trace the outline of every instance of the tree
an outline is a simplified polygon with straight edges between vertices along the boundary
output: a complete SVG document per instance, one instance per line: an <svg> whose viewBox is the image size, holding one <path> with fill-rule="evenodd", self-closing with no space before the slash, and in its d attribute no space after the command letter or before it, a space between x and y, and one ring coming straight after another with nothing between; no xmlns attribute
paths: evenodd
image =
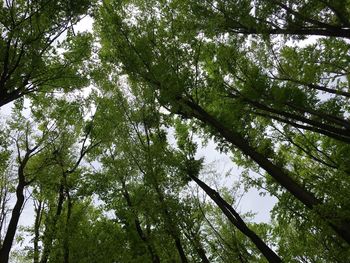
<svg viewBox="0 0 350 263"><path fill-rule="evenodd" d="M282 262L282 259L253 231L249 227L244 221L237 211L226 201L222 197L220 194L200 179L198 177L199 172L199 168L201 164L201 160L195 160L196 146L190 139L188 134L184 128L180 126L181 127L178 131L177 136L180 142L179 147L182 152L184 156L182 156L184 165L185 174L199 186L212 200L220 209L226 216L231 223L241 232L246 236L255 244L258 249L266 258L270 262Z"/></svg>
<svg viewBox="0 0 350 263"><path fill-rule="evenodd" d="M50 136L52 132L51 127L44 127L48 129L43 130L41 136L34 136L30 121L26 120L21 114L18 108L14 113L14 121L9 125L12 129L17 130L17 134L13 134L13 142L16 146L17 156L17 177L16 179L17 183L15 193L16 191L16 201L11 213L10 220L7 227L6 233L3 240L0 251L0 258L1 262L8 262L10 252L17 228L19 219L25 202L25 196L24 192L26 187L34 181L37 173L47 165L50 165L50 158L43 158L40 163L32 164L31 161L42 151L46 148L45 142L51 139L55 139ZM34 139L30 138L32 135ZM2 216L7 216L3 214Z"/></svg>
<svg viewBox="0 0 350 263"><path fill-rule="evenodd" d="M87 33L79 34L75 36L73 27L82 17L87 15L93 1L69 1L49 1L1 1L0 25L1 35L0 44L1 48L0 59L1 63L0 84L0 107L25 95L37 91L50 92L57 88L67 90L87 84L86 73L82 74L77 72L83 65L83 61L89 57L91 35ZM66 40L62 41L66 33Z"/></svg>

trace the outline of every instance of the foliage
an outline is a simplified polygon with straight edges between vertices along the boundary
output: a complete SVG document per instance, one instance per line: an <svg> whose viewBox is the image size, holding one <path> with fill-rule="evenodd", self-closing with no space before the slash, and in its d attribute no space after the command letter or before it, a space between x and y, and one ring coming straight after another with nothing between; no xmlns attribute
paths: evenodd
<svg viewBox="0 0 350 263"><path fill-rule="evenodd" d="M169 0L165 1L117 0L93 1L18 1L1 1L0 14L0 107L14 101L11 113L0 129L0 262L12 261L41 263L56 262L278 262L347 262L350 255L349 145L350 141L349 105L350 92L349 75L350 2L315 0L225 1ZM255 222L253 213L239 214L239 190L255 188L276 198L270 222ZM225 175L210 171L207 161L210 153L200 157L198 153L207 142L214 142L219 152L229 156L238 168ZM75 25L86 16L95 19L93 32L76 33ZM22 210L32 207L33 224L19 232ZM23 240L28 236L32 244L13 249L18 243L16 235Z"/></svg>

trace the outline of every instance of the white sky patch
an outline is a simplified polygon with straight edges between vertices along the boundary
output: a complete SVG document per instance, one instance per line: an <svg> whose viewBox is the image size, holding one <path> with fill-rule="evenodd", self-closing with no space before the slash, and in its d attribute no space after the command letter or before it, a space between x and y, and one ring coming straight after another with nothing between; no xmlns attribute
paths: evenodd
<svg viewBox="0 0 350 263"><path fill-rule="evenodd" d="M92 32L93 30L93 23L94 21L92 17L88 16L87 16L82 19L74 26L74 30L77 32Z"/></svg>
<svg viewBox="0 0 350 263"><path fill-rule="evenodd" d="M290 39L284 44L291 47L296 47L303 48L307 46L312 44L316 44L317 42L321 37L319 36L309 36L305 39L301 40L296 40Z"/></svg>
<svg viewBox="0 0 350 263"><path fill-rule="evenodd" d="M12 102L9 103L4 105L5 106L0 107L0 120L3 120L9 117L10 117L12 109L12 108L14 105L14 103Z"/></svg>

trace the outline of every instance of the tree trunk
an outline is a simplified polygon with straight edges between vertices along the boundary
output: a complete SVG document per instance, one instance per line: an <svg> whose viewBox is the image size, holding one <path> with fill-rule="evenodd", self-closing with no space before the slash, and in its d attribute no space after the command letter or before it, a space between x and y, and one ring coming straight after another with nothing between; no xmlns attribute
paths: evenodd
<svg viewBox="0 0 350 263"><path fill-rule="evenodd" d="M228 129L221 123L197 104L187 100L182 102L192 110L193 116L204 123L214 128L229 142L230 142L253 160L273 177L277 183L283 187L302 203L310 209L315 209L316 206L322 205L322 202L318 199L310 192L300 185L290 176L286 170L274 164L263 155L258 152L252 147L249 145L248 141L238 134ZM317 214L341 237L350 245L350 224L345 220L338 223L334 222L337 212L330 214L326 214L316 211Z"/></svg>
<svg viewBox="0 0 350 263"><path fill-rule="evenodd" d="M285 188L291 193L299 200L307 206L307 207L312 208L316 205L321 204L321 201L316 198L313 194L309 192L301 186L292 178L288 175L286 171L279 167L274 164L270 161L263 155L257 152L254 148L250 146L247 140L243 138L238 134L228 129L198 105L192 102L186 101L186 105L188 105L193 111L195 117L200 120L204 123L211 126L217 130L225 139L241 150L244 154L248 156L256 162L261 167L269 173L279 184Z"/></svg>
<svg viewBox="0 0 350 263"><path fill-rule="evenodd" d="M48 224L46 224L46 226L44 234L44 240L43 245L44 247L41 260L40 263L47 263L51 250L52 246L52 242L54 238L54 236L56 232L56 225L59 218L61 214L63 209L64 197L64 186L62 181L59 189L59 193L57 205L56 212L53 218L52 222L48 222Z"/></svg>
<svg viewBox="0 0 350 263"><path fill-rule="evenodd" d="M239 215L217 192L211 188L198 178L190 175L191 179L193 179L208 195L219 207L222 211L227 217L234 226L236 227L246 236L253 242L258 249L265 257L270 263L277 263L282 262L282 259L271 249L268 246L260 237L245 224L243 220Z"/></svg>
<svg viewBox="0 0 350 263"><path fill-rule="evenodd" d="M22 207L24 203L24 193L23 195L24 188L24 184L19 183L17 186L16 193L17 198L16 203L13 209L10 222L5 236L4 241L0 250L0 262L3 263L7 263L9 259L9 255L12 245L16 232L18 224L19 219L21 214Z"/></svg>
<svg viewBox="0 0 350 263"><path fill-rule="evenodd" d="M206 253L201 243L196 235L196 234L191 231L190 230L190 235L188 235L188 237L191 241L196 250L198 255L201 260L202 263L210 263L209 259L207 258Z"/></svg>
<svg viewBox="0 0 350 263"><path fill-rule="evenodd" d="M67 214L65 227L64 240L63 248L64 250L64 263L69 263L69 235L70 237L69 229L69 225L72 211L73 203L70 197L69 191L67 188L66 192L67 196Z"/></svg>
<svg viewBox="0 0 350 263"><path fill-rule="evenodd" d="M9 256L14 238L16 233L19 220L24 202L25 199L24 194L24 189L26 185L25 177L24 172L24 168L28 161L29 160L30 152L27 152L25 156L20 164L18 171L18 183L16 189L16 197L17 199L14 208L13 207L11 218L7 230L2 246L0 250L0 263L8 263Z"/></svg>
<svg viewBox="0 0 350 263"><path fill-rule="evenodd" d="M160 259L153 246L151 242L147 236L142 229L140 221L137 215L135 215L134 223L135 225L136 230L140 238L146 245L149 253L151 257L152 262L155 263L160 263ZM125 182L122 178L121 181L123 193L123 195L129 208L133 209L133 205L128 191L127 190Z"/></svg>
<svg viewBox="0 0 350 263"><path fill-rule="evenodd" d="M38 206L35 210L36 216L34 226L34 237L33 244L34 248L33 255L33 263L39 263L39 231L41 222L42 214L42 208L43 202L41 201L39 201Z"/></svg>
<svg viewBox="0 0 350 263"><path fill-rule="evenodd" d="M172 234L175 241L175 244L177 249L180 256L181 262L183 263L187 263L188 261L186 256L180 239L178 235L174 235L174 233Z"/></svg>
<svg viewBox="0 0 350 263"><path fill-rule="evenodd" d="M181 262L183 263L187 263L188 261L183 247L175 225L174 225L169 212L167 208L165 203L164 196L155 178L153 178L152 183L153 181L153 186L156 191L159 200L163 211L164 217L166 221L166 225L171 236L174 239L176 248L179 254Z"/></svg>

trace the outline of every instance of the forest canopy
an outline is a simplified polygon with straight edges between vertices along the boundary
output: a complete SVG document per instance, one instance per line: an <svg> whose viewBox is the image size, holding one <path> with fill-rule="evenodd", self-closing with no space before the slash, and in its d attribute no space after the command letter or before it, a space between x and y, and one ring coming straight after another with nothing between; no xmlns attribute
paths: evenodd
<svg viewBox="0 0 350 263"><path fill-rule="evenodd" d="M93 0L60 1L56 0L2 0L0 9L0 262L69 263L186 262L299 262L308 263L349 262L350 252L350 1L314 0L202 0ZM251 201L264 207L264 201L273 207L265 221L257 220L257 214L244 208L250 190L259 192ZM210 163L211 157L221 155L230 160L228 172L220 163ZM91 30L81 30L88 23L93 23Z"/></svg>

